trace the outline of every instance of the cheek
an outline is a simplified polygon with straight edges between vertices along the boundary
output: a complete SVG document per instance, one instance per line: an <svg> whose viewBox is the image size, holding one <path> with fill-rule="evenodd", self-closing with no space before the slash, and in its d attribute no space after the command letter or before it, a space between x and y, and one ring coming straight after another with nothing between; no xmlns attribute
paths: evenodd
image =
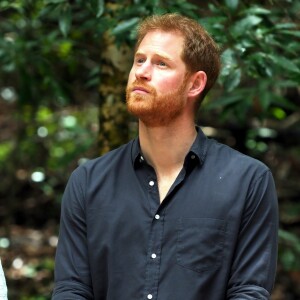
<svg viewBox="0 0 300 300"><path fill-rule="evenodd" d="M182 83L183 82L179 79L168 79L166 78L162 80L155 86L157 86L157 90L163 92L170 92L178 89L178 88Z"/></svg>
<svg viewBox="0 0 300 300"><path fill-rule="evenodd" d="M135 73L133 69L134 68L132 68L129 73L128 78L128 84L131 84L135 79L135 74L134 76Z"/></svg>

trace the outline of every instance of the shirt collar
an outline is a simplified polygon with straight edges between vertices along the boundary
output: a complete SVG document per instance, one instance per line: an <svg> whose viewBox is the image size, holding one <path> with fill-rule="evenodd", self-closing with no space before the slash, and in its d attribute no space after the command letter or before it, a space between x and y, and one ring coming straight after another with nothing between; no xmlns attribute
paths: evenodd
<svg viewBox="0 0 300 300"><path fill-rule="evenodd" d="M207 138L199 126L196 126L197 134L196 138L190 149L190 150L187 155L185 161L193 161L198 162L202 165L204 163L207 151L207 145L208 143ZM140 147L140 145L139 138L133 139L131 154L132 163L134 167L135 168L143 164L144 160Z"/></svg>
<svg viewBox="0 0 300 300"><path fill-rule="evenodd" d="M207 152L207 148L208 144L207 138L201 129L200 126L196 126L197 134L197 136L188 154L193 155L195 155L198 159L201 165L204 163Z"/></svg>
<svg viewBox="0 0 300 300"><path fill-rule="evenodd" d="M133 141L132 145L131 154L132 163L134 167L135 168L139 166L144 162L144 158L141 151L140 146L139 138L135 138Z"/></svg>

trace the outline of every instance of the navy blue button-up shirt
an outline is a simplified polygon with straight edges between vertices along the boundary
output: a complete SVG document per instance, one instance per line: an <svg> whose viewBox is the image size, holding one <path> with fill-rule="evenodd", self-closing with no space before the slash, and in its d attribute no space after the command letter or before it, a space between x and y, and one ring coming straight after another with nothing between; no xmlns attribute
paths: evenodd
<svg viewBox="0 0 300 300"><path fill-rule="evenodd" d="M269 299L273 284L276 270L278 217L276 193L272 176L268 168L262 163L208 138L198 128L198 136L185 158L184 166L162 203L160 203L157 179L154 169L144 159L137 139L99 158L92 160L77 168L70 178L63 197L59 241L56 255L55 276L55 286L52 299L141 300L182 300Z"/></svg>

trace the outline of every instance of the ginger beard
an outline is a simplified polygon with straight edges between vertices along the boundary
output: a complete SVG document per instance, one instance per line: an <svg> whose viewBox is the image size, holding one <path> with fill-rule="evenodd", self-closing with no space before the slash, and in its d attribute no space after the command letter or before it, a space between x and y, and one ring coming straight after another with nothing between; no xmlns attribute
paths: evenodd
<svg viewBox="0 0 300 300"><path fill-rule="evenodd" d="M130 85L127 86L126 91L126 99L127 107L128 111L137 117L146 125L150 127L156 127L165 126L170 123L179 116L182 112L186 102L185 95L185 90L186 86L187 78L184 78L183 82L179 88L162 95L157 95L156 90L152 87L139 80L137 80ZM141 94L133 92L134 87L140 87L144 88L149 92L146 94Z"/></svg>

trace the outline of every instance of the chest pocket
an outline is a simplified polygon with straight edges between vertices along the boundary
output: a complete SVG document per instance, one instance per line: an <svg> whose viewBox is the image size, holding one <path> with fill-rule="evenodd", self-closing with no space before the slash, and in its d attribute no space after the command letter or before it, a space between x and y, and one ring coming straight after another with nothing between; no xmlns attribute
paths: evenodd
<svg viewBox="0 0 300 300"><path fill-rule="evenodd" d="M200 218L180 218L177 222L177 251L176 256L177 264L184 267L201 273L210 270L215 270L221 266L223 258L223 249L226 231L225 233L225 221L216 219Z"/></svg>

